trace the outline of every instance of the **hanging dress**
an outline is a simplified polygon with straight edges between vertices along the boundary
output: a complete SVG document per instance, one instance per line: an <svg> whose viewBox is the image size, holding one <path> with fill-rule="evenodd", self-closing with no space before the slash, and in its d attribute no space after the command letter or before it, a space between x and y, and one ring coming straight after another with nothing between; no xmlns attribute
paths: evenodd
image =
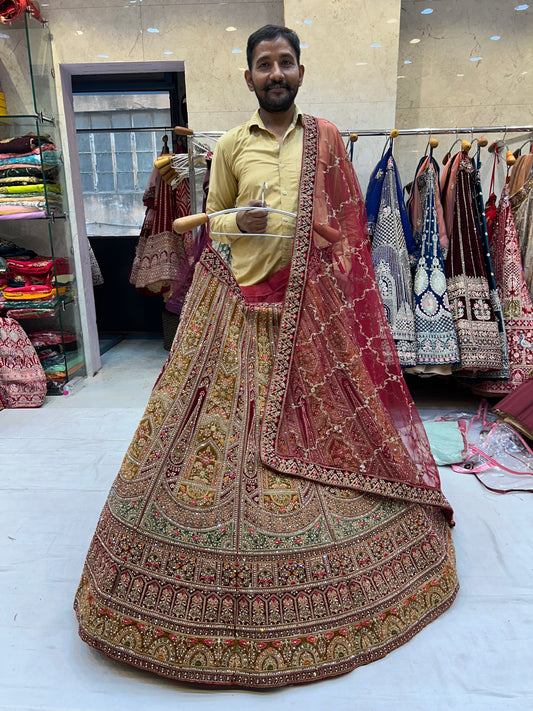
<svg viewBox="0 0 533 711"><path fill-rule="evenodd" d="M366 200L372 249L372 259L388 322L392 332L402 367L416 366L417 357L412 277L408 248L408 244L412 251L415 247L406 213L399 176L393 156L391 143L370 179Z"/></svg>
<svg viewBox="0 0 533 711"><path fill-rule="evenodd" d="M493 192L487 202L487 210L495 214L489 221L489 242L495 277L503 310L509 357L509 376L507 380L487 381L475 385L475 392L485 395L498 395L502 396L511 392L533 376L533 307L523 272L519 244L511 208L507 181L497 207L495 206L496 198Z"/></svg>
<svg viewBox="0 0 533 711"><path fill-rule="evenodd" d="M480 371L499 371L502 366L502 357L497 323L490 299L490 292L481 245L481 241L475 208L474 167L466 152L459 152L446 164L441 180L442 197L449 243L449 250L445 261L448 295L455 323L459 346L461 363L453 370L461 375L476 374Z"/></svg>
<svg viewBox="0 0 533 711"><path fill-rule="evenodd" d="M145 293L162 296L165 302L170 295L175 276L179 266L185 258L185 253L182 236L173 232L172 223L178 217L190 214L190 201L189 180L183 180L178 187L174 187L163 180L157 168L154 167L142 199L146 207L145 216L137 245L130 275L130 282L139 290ZM160 155L169 154L167 145Z"/></svg>
<svg viewBox="0 0 533 711"><path fill-rule="evenodd" d="M363 199L340 135L329 122L304 115L303 158L291 265L282 270L286 286L280 299L248 299L246 286L241 288L218 253L207 246L197 266L172 347L97 524L74 603L83 640L117 660L178 680L207 684L267 688L333 677L379 658L404 643L451 605L458 587L450 529L451 510L440 489L439 477L421 422L404 381L375 280L367 234ZM260 244L250 258L260 257Z"/></svg>
<svg viewBox="0 0 533 711"><path fill-rule="evenodd" d="M417 216L412 221L414 239L420 246L420 255L416 264L413 287L415 307L414 311L417 353L416 366L407 370L412 373L447 375L451 373L451 364L458 363L460 359L456 331L448 299L446 280L441 247L441 230L445 225L439 220L438 201L438 168L431 157L427 156L420 161L413 186L409 206Z"/></svg>
<svg viewBox="0 0 533 711"><path fill-rule="evenodd" d="M480 151L478 147L476 162L472 161L475 168L474 177L474 200L485 267L485 271L489 287L490 299L498 329L499 341L501 356L501 369L492 371L487 371L480 377L484 378L506 380L510 376L508 347L503 310L496 282L490 249L489 238L489 230L480 175L481 164L480 157ZM492 187L494 179L494 169L493 171L490 193L492 193ZM477 378L477 374L471 377Z"/></svg>
<svg viewBox="0 0 533 711"><path fill-rule="evenodd" d="M524 272L524 277L531 297L533 300L533 173L530 173L520 188L510 195L510 204L518 237L520 251ZM526 165L533 162L533 157L528 155L521 158L528 159Z"/></svg>

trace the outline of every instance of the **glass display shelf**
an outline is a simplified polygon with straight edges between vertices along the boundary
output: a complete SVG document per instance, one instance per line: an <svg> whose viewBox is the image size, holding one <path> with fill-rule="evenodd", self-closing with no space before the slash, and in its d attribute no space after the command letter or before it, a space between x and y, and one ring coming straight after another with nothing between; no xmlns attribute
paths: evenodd
<svg viewBox="0 0 533 711"><path fill-rule="evenodd" d="M35 18L28 13L23 13L14 23L0 24L0 49L1 83L6 105L6 115L11 116L35 116L45 122L53 122L58 114L50 31L46 22Z"/></svg>
<svg viewBox="0 0 533 711"><path fill-rule="evenodd" d="M49 394L60 394L73 373L80 377L86 374L79 298L75 275L72 237L69 223L60 135L50 33L47 24L25 12L16 22L0 25L0 67L1 89L5 97L5 114L0 115L0 261L0 308L0 316L9 316L18 320L31 339L36 339L36 349L45 370ZM43 272L41 261L47 266ZM33 268L42 270L37 274Z"/></svg>

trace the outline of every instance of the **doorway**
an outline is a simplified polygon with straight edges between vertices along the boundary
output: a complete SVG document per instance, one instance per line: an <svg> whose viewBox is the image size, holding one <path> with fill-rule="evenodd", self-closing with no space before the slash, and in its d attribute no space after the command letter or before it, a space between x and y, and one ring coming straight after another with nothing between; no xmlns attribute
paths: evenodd
<svg viewBox="0 0 533 711"><path fill-rule="evenodd" d="M183 62L133 64L115 63L108 65L62 65L61 70L67 81L62 85L69 94L70 116L66 117L79 237L88 239L93 258L90 278L94 289L94 301L100 354L123 338L134 337L163 338L162 314L164 305L161 297L139 292L129 281L137 243L146 210L143 198L154 164L163 147L163 135L168 137L170 150L174 149L172 127L176 125L187 125L185 81Z"/></svg>

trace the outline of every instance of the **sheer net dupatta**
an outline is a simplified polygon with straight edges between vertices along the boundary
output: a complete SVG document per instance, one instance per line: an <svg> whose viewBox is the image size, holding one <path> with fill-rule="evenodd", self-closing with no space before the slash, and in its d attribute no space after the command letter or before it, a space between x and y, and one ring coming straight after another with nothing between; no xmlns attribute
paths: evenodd
<svg viewBox="0 0 533 711"><path fill-rule="evenodd" d="M443 507L451 521L451 508L441 493L439 475L420 419L404 382L392 336L388 327L372 263L363 199L356 177L337 129L331 123L306 116L299 212L294 240L293 257L262 428L261 455L265 464L279 471L337 486Z"/></svg>

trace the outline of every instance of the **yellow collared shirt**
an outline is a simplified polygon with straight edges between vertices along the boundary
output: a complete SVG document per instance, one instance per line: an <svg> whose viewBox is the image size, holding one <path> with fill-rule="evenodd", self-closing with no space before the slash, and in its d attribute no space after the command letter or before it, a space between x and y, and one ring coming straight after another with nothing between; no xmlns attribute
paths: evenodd
<svg viewBox="0 0 533 711"><path fill-rule="evenodd" d="M280 144L276 136L266 129L257 111L249 121L229 131L218 140L212 160L207 207L207 213L245 205L252 199L258 200L262 198L263 183L267 184L264 195L266 206L297 214L297 209L303 145L303 129L300 110L296 105L293 120ZM210 222L211 239L230 244L232 256L232 270L239 285L247 286L260 283L291 261L293 239L256 235L241 234L236 222L237 212L212 218ZM293 236L295 227L295 219L274 213L268 215L267 234Z"/></svg>

